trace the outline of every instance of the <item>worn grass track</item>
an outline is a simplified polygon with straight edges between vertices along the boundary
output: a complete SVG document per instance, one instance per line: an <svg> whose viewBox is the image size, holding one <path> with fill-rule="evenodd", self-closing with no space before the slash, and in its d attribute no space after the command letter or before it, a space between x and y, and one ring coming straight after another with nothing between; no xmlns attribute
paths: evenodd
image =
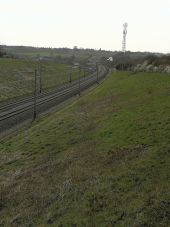
<svg viewBox="0 0 170 227"><path fill-rule="evenodd" d="M128 226L132 227L153 226L170 226L170 220L170 111L170 77L166 75L140 73L130 76L126 73L114 73L105 82L94 91L69 107L44 119L38 120L28 129L24 130L17 135L2 141L0 145L0 183L1 187L0 214L0 225L5 226L113 226Z"/></svg>

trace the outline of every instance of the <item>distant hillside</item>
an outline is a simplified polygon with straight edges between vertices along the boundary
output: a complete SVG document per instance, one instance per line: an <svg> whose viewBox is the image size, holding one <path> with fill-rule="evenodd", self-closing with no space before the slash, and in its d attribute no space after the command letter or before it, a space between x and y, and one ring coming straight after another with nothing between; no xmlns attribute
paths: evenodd
<svg viewBox="0 0 170 227"><path fill-rule="evenodd" d="M85 58L93 58L98 59L103 56L105 57L109 57L115 52L102 50L86 49L76 48L76 47L72 49L66 48L41 48L22 46L3 46L3 50L8 54L11 55L11 54L15 56L15 57L30 58L37 58L38 56L42 57L55 58L60 58L58 57L65 58L74 57L78 59Z"/></svg>
<svg viewBox="0 0 170 227"><path fill-rule="evenodd" d="M147 65L159 66L161 65L166 66L170 65L170 56L165 54L160 53L140 52L135 52L127 51L125 57L121 51L111 51L90 49L86 49L74 47L73 49L67 48L42 48L44 47L39 48L26 46L1 46L1 50L6 54L6 56L17 58L26 59L36 60L40 58L46 61L53 61L59 64L73 64L77 62L83 65L87 64L89 62L100 62L109 66L109 67L116 68L119 70L122 70L122 64L125 70L133 70L137 65L142 64L147 61ZM113 61L107 61L111 56Z"/></svg>

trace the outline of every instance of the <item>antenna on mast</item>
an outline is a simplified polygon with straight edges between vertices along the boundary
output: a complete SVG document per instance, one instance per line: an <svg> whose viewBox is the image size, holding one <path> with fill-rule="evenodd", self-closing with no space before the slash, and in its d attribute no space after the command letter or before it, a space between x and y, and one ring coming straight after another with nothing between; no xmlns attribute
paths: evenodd
<svg viewBox="0 0 170 227"><path fill-rule="evenodd" d="M128 23L124 23L123 26L123 36L122 47L122 51L124 54L125 57L126 49L126 41L127 31Z"/></svg>

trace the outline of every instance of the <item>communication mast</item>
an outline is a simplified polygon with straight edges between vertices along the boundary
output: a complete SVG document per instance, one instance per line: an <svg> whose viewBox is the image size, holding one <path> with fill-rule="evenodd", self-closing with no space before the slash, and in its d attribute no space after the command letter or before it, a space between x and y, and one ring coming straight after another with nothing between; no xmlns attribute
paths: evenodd
<svg viewBox="0 0 170 227"><path fill-rule="evenodd" d="M122 51L124 54L125 57L126 49L126 41L127 31L128 23L124 23L123 26L123 36L122 47Z"/></svg>

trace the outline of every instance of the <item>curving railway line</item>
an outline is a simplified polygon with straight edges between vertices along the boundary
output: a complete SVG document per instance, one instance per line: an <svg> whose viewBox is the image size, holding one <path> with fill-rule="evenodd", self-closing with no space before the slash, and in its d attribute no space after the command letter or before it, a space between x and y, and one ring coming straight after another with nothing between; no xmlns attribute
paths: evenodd
<svg viewBox="0 0 170 227"><path fill-rule="evenodd" d="M41 93L41 94L37 95L36 103L36 107L35 104L35 96L31 96L23 99L16 102L9 103L0 105L0 134L7 130L9 130L22 123L25 121L33 119L35 111L35 106L36 108L36 114L38 115L43 113L47 111L51 108L63 102L84 90L88 88L100 80L101 80L105 77L108 72L108 71L104 66L100 66L99 68L98 77L96 72L90 76L75 81L70 84L65 85L59 88L55 89L51 91Z"/></svg>

